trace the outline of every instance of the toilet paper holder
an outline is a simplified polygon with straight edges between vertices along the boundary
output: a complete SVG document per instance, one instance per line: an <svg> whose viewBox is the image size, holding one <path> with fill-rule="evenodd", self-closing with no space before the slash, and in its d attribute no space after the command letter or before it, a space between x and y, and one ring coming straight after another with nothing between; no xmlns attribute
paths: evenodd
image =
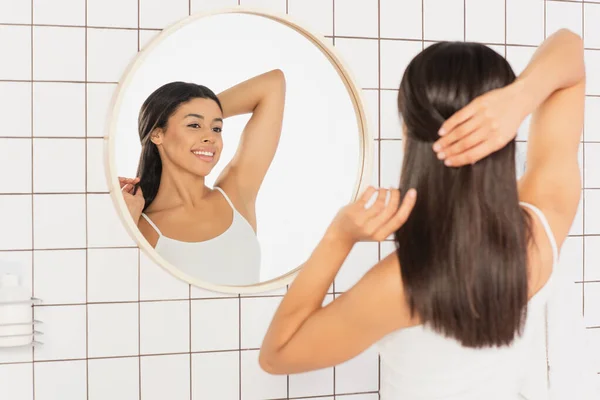
<svg viewBox="0 0 600 400"><path fill-rule="evenodd" d="M37 329L44 322L33 319L26 322L15 322L3 323L0 320L0 351L7 348L34 347L44 344L36 339L44 333ZM4 307L25 306L29 306L33 308L33 306L42 304L42 300L33 297L28 300L8 301L0 301L0 309Z"/></svg>

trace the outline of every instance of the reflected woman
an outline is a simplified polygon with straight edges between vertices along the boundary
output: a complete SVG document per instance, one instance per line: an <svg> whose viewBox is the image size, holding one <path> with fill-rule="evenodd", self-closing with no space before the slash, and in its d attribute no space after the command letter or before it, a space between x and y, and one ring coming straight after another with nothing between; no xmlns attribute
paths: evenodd
<svg viewBox="0 0 600 400"><path fill-rule="evenodd" d="M245 81L217 95L207 88L193 83L175 82L165 84L150 95L141 107L138 126L142 148L136 179L120 178L120 186L129 210L141 233L163 258L188 275L214 284L237 285L249 285L259 282L260 264L260 249L256 234L257 227L255 204L259 190L276 152L281 134L285 97L285 77L281 70L273 70ZM219 161L223 148L222 130L225 118L248 113L253 114L244 129L236 154L217 179L213 190L205 185L205 178Z"/></svg>

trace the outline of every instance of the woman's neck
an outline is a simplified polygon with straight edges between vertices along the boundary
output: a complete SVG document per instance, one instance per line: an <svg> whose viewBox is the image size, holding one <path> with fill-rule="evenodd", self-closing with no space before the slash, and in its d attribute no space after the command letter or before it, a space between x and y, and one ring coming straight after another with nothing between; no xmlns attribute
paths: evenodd
<svg viewBox="0 0 600 400"><path fill-rule="evenodd" d="M174 166L167 168L163 168L159 188L156 196L150 207L162 210L182 207L186 209L193 209L205 201L207 195L211 190L205 186L205 177L196 175L183 170Z"/></svg>

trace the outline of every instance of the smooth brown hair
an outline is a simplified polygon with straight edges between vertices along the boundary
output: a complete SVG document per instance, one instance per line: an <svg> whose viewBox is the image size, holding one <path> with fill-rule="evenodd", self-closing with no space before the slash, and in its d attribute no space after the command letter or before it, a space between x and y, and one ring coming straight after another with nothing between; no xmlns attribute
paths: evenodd
<svg viewBox="0 0 600 400"><path fill-rule="evenodd" d="M526 212L520 207L517 187L514 139L498 151L474 164L457 168L446 167L432 149L432 143L439 139L438 131L444 121L482 94L508 85L515 80L515 74L506 60L490 48L477 43L441 42L428 47L413 59L405 71L399 90L398 107L406 128L405 150L401 174L400 188L403 194L410 188L416 188L419 197L407 222L395 234L402 279L411 313L418 315L422 323L468 347L506 346L522 331L528 299L527 247L531 236L531 222Z"/></svg>

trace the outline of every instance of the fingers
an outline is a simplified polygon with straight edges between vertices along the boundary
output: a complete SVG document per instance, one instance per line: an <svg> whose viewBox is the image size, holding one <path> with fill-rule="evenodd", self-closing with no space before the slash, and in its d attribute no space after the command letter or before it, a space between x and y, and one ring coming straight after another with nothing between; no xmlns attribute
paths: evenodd
<svg viewBox="0 0 600 400"><path fill-rule="evenodd" d="M123 189L124 185L129 184L133 185L137 184L140 180L140 178L138 177L134 178L130 178L118 177L121 189Z"/></svg>
<svg viewBox="0 0 600 400"><path fill-rule="evenodd" d="M448 155L447 148L461 142L464 138L469 136L480 128L484 119L477 115L473 116L475 117L469 119L435 142L432 149L438 154L438 158L443 159Z"/></svg>
<svg viewBox="0 0 600 400"><path fill-rule="evenodd" d="M446 160L446 165L453 167L458 167L466 165L473 164L487 156L493 152L496 151L493 146L491 141L484 141L472 148L460 154Z"/></svg>
<svg viewBox="0 0 600 400"><path fill-rule="evenodd" d="M364 208L367 208L367 204L377 190L373 186L369 186L356 202L359 205Z"/></svg>
<svg viewBox="0 0 600 400"><path fill-rule="evenodd" d="M474 100L466 106L459 110L443 123L439 131L440 136L444 136L450 133L458 126L474 116L477 112L479 106L478 102Z"/></svg>
<svg viewBox="0 0 600 400"><path fill-rule="evenodd" d="M382 208L379 212L375 213L372 217L367 223L365 229L370 232L374 232L378 229L391 218L398 209L399 204L400 200L400 194L399 190L395 189L391 189L388 193L389 193L389 201L386 206L385 203Z"/></svg>
<svg viewBox="0 0 600 400"><path fill-rule="evenodd" d="M438 153L438 158L441 160L445 160L445 164L448 166L455 166L454 162L456 157L467 152L474 147L480 144L489 138L489 133L481 129L472 133L461 140L451 145L447 148L442 150L442 152Z"/></svg>
<svg viewBox="0 0 600 400"><path fill-rule="evenodd" d="M375 202L369 207L365 206L366 209L365 216L367 220L372 218L379 214L385 208L387 200L388 194L388 189L379 189L377 195Z"/></svg>
<svg viewBox="0 0 600 400"><path fill-rule="evenodd" d="M415 189L410 189L406 194L400 206L390 219L388 219L377 231L373 236L374 240L380 241L384 240L389 236L400 228L407 220L415 205L417 194Z"/></svg>

